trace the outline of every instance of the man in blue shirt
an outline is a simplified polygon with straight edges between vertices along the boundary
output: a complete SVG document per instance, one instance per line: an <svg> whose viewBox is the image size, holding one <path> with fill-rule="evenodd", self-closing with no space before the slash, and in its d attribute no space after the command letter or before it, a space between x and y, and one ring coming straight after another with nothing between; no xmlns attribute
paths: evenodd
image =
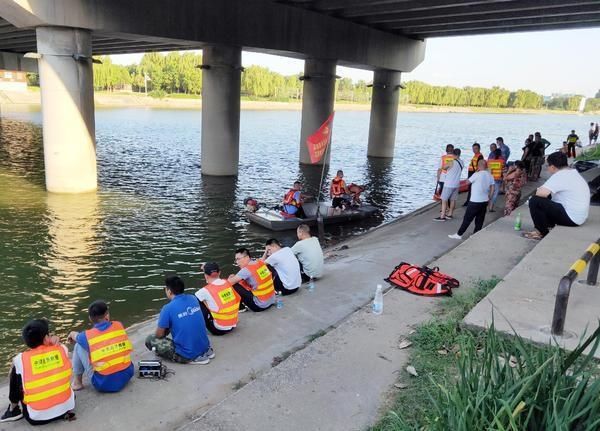
<svg viewBox="0 0 600 431"><path fill-rule="evenodd" d="M101 392L118 392L127 384L134 374L134 367L130 358L132 347L122 324L116 321L111 321L107 304L103 301L97 300L92 303L88 309L89 318L93 325L92 329L78 333L74 331L69 333L68 340L75 343L72 360L74 378L72 389L76 391L83 389L83 375L88 376L95 389Z"/></svg>
<svg viewBox="0 0 600 431"><path fill-rule="evenodd" d="M510 155L511 152L509 147L505 144L503 138L501 137L497 137L496 140L497 148L501 150L502 154L502 156L505 160L505 162L508 162Z"/></svg>
<svg viewBox="0 0 600 431"><path fill-rule="evenodd" d="M165 293L170 302L161 309L155 334L147 337L145 344L149 350L155 349L156 355L172 361L181 363L208 364L215 356L208 339L204 320L198 300L194 295L184 294L185 287L182 279L177 276L166 277L165 284Z"/></svg>

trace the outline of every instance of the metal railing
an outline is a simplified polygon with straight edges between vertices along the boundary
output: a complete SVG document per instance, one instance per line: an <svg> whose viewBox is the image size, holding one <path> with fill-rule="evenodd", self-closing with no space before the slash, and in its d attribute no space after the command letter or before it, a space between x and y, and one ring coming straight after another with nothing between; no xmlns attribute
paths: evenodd
<svg viewBox="0 0 600 431"><path fill-rule="evenodd" d="M573 264L567 274L561 278L557 291L551 330L552 334L559 336L563 334L567 308L569 296L572 284L589 263L589 266L586 283L589 285L596 285L598 277L598 272L600 264L600 239L590 245L580 259Z"/></svg>

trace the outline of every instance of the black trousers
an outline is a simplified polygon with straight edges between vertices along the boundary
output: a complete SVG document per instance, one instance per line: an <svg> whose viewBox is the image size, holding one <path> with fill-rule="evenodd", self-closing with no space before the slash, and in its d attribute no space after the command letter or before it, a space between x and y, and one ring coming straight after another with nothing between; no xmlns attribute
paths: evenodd
<svg viewBox="0 0 600 431"><path fill-rule="evenodd" d="M578 226L569 217L561 204L554 202L550 199L537 196L533 196L529 201L529 207L531 216L535 227L543 237L549 233L549 228L559 225L566 226Z"/></svg>
<svg viewBox="0 0 600 431"><path fill-rule="evenodd" d="M255 312L261 312L266 310L271 307L262 308L255 304L253 294L242 286L237 283L233 285L234 290L239 294L241 298L241 302L245 305L251 310Z"/></svg>
<svg viewBox="0 0 600 431"><path fill-rule="evenodd" d="M233 328L226 330L220 329L215 327L214 320L207 306L203 302L199 301L200 302L200 306L204 319L207 330L211 332L214 336L219 336L227 334L233 331Z"/></svg>
<svg viewBox="0 0 600 431"><path fill-rule="evenodd" d="M471 183L469 183L467 198L466 199L465 204L468 204L469 200L470 202L471 190ZM468 171L468 178L469 178L477 171Z"/></svg>
<svg viewBox="0 0 600 431"><path fill-rule="evenodd" d="M272 266L267 264L268 269L269 269L272 274L273 281L274 283L274 287L275 291L280 293L281 295L285 296L290 295L295 293L300 289L297 289L289 290L285 288L281 280L277 271Z"/></svg>
<svg viewBox="0 0 600 431"><path fill-rule="evenodd" d="M576 153L575 149L576 147L576 143L568 143L567 146L568 151L567 153L568 157L576 157Z"/></svg>
<svg viewBox="0 0 600 431"><path fill-rule="evenodd" d="M475 218L475 226L474 233L482 229L484 221L487 208L488 202L471 202L469 201L462 223L457 233L462 236L469 226Z"/></svg>

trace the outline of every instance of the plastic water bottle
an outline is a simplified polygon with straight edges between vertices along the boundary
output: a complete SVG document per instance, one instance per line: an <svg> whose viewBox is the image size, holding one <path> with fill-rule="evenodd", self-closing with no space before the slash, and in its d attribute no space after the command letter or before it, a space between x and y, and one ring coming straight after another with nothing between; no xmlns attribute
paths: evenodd
<svg viewBox="0 0 600 431"><path fill-rule="evenodd" d="M311 277L308 284L307 288L309 292L310 292L314 291L315 287L315 283L313 278Z"/></svg>
<svg viewBox="0 0 600 431"><path fill-rule="evenodd" d="M521 230L522 223L521 218L521 213L519 212L516 217L514 226L514 230L519 231Z"/></svg>
<svg viewBox="0 0 600 431"><path fill-rule="evenodd" d="M374 299L372 307L373 314L380 315L383 313L383 298L382 285L378 284L376 290Z"/></svg>
<svg viewBox="0 0 600 431"><path fill-rule="evenodd" d="M283 300L280 295L277 295L276 300L276 308L278 309L282 309L283 307Z"/></svg>
<svg viewBox="0 0 600 431"><path fill-rule="evenodd" d="M158 358L156 351L156 347L154 345L152 348L152 351L154 359Z"/></svg>

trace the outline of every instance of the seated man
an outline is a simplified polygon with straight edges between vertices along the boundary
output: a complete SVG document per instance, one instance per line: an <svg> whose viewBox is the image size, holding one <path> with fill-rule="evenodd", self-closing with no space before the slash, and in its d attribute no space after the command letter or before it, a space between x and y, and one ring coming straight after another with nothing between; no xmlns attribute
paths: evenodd
<svg viewBox="0 0 600 431"><path fill-rule="evenodd" d="M29 423L33 425L45 424L55 420L64 419L68 420L73 419L74 415L71 411L75 406L75 398L70 384L71 372L71 364L66 346L62 345L57 337L49 334L49 326L47 320L37 319L27 323L22 332L23 339L30 350L18 354L13 360L9 380L9 397L10 405L0 419L0 422L16 421L24 416Z"/></svg>
<svg viewBox="0 0 600 431"><path fill-rule="evenodd" d="M122 324L117 321L111 321L107 304L103 301L99 300L93 302L88 309L89 319L93 325L92 329L81 332L70 332L67 339L75 344L72 357L74 378L72 389L76 391L83 389L83 374L87 375L95 389L101 392L118 392L127 384L134 374L134 367L131 361L130 354L132 350L132 345Z"/></svg>
<svg viewBox="0 0 600 431"><path fill-rule="evenodd" d="M282 247L277 239L272 238L266 241L265 250L263 257L268 265L273 268L272 272L273 276L275 290L283 295L289 295L297 292L301 284L300 265L293 252L289 247Z"/></svg>
<svg viewBox="0 0 600 431"><path fill-rule="evenodd" d="M283 204L284 212L290 215L293 215L299 218L304 218L305 216L302 206L304 199L309 196L301 193L302 184L298 181L295 181L293 187L285 195L283 200Z"/></svg>
<svg viewBox="0 0 600 431"><path fill-rule="evenodd" d="M204 321L198 301L195 296L184 293L185 288L183 280L177 276L170 276L165 279L165 293L170 302L162 307L159 316L155 335L150 335L146 338L145 345L150 350L155 350L156 355L169 360L180 363L208 364L215 356L209 342ZM166 337L170 333L172 338Z"/></svg>
<svg viewBox="0 0 600 431"><path fill-rule="evenodd" d="M214 335L224 335L232 331L237 326L241 298L228 281L220 278L220 269L217 263L210 262L203 265L203 270L205 279L208 284L196 292L196 296L200 302L201 309L207 329Z"/></svg>
<svg viewBox="0 0 600 431"><path fill-rule="evenodd" d="M548 170L552 175L542 186L537 189L536 194L529 201L529 207L532 219L536 230L524 234L526 238L538 240L546 236L551 228L556 225L569 226L578 226L585 222L589 214L590 198L590 193L588 184L576 170L568 167L566 155L560 152L554 152L547 157Z"/></svg>
<svg viewBox="0 0 600 431"><path fill-rule="evenodd" d="M253 260L248 249L244 248L239 248L235 254L235 262L241 268L236 275L230 275L227 280L233 287L236 292L240 295L243 306L240 310L245 311L246 307L253 311L258 312L264 311L275 304L275 293L272 275L267 266L262 260Z"/></svg>
<svg viewBox="0 0 600 431"><path fill-rule="evenodd" d="M300 264L300 270L302 281L304 282L321 277L323 272L324 262L324 256L318 238L311 236L309 225L303 224L297 227L297 236L299 241L294 244L291 249Z"/></svg>
<svg viewBox="0 0 600 431"><path fill-rule="evenodd" d="M347 197L351 194L347 187L345 182L343 179L344 174L342 170L338 170L336 176L332 181L330 188L330 194L332 198L332 208L344 209L348 201Z"/></svg>

